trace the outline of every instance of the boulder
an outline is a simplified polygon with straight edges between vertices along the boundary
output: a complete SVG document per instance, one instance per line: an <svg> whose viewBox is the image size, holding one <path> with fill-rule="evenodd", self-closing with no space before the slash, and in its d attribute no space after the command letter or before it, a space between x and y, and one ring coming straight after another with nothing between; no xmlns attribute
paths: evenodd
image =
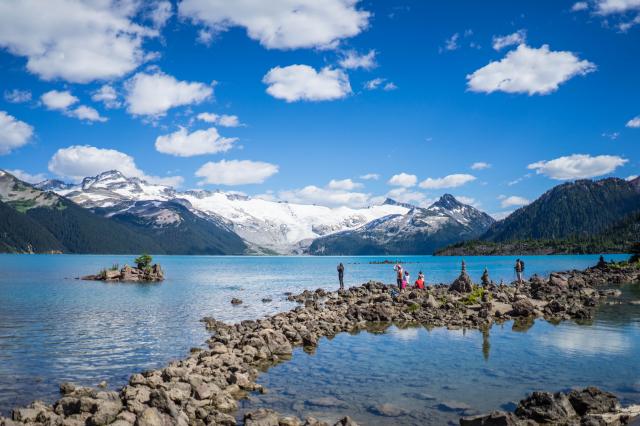
<svg viewBox="0 0 640 426"><path fill-rule="evenodd" d="M255 411L247 413L244 417L244 421L246 426L279 426L279 416L275 411L267 409L260 409Z"/></svg>
<svg viewBox="0 0 640 426"><path fill-rule="evenodd" d="M460 426L517 426L518 422L514 414L501 411L494 411L487 415L472 416L460 418Z"/></svg>
<svg viewBox="0 0 640 426"><path fill-rule="evenodd" d="M613 412L617 411L621 407L616 396L608 392L606 392L594 387L588 387L582 390L574 390L568 394L569 401L578 415L583 416L587 414L599 414Z"/></svg>
<svg viewBox="0 0 640 426"><path fill-rule="evenodd" d="M534 392L527 398L520 402L515 412L518 417L529 419L542 423L555 423L566 421L569 419L575 418L577 414L566 395L562 393L552 394L548 392Z"/></svg>
<svg viewBox="0 0 640 426"><path fill-rule="evenodd" d="M508 313L512 316L517 317L526 317L534 315L535 307L533 303L528 299L520 299L512 304L512 310Z"/></svg>

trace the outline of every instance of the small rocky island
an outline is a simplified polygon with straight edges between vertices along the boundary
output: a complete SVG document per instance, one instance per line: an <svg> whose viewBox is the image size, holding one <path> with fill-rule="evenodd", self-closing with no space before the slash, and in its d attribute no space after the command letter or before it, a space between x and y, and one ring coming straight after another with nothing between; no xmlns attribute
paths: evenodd
<svg viewBox="0 0 640 426"><path fill-rule="evenodd" d="M83 280L103 281L118 282L159 282L164 280L164 272L159 264L152 264L152 257L148 255L144 254L133 260L137 267L133 267L126 265L120 269L118 265L114 265L109 269L103 269L97 274L84 276L80 278Z"/></svg>

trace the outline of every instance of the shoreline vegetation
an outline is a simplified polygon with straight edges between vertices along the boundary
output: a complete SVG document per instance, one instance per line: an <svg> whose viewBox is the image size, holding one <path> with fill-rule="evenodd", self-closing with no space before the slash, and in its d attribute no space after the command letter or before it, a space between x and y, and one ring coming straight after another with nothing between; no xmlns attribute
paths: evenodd
<svg viewBox="0 0 640 426"><path fill-rule="evenodd" d="M211 335L207 349L193 348L190 355L163 368L134 374L119 392L64 384L60 386L62 397L51 405L38 400L26 407L13 409L11 419L0 417L0 426L13 426L18 424L99 426L110 424L118 426L207 425L212 424L235 425L239 400L247 397L250 392L266 392L256 381L260 372L291 357L295 346L312 352L322 337L331 337L340 333L384 329L392 325L461 328L485 330L493 324L513 320L515 327L530 327L536 318L555 322L566 320L587 320L593 318L597 305L619 295L619 290L601 287L640 282L640 264L634 256L634 262L607 263L602 261L592 268L553 273L547 279L535 275L523 282L506 285L492 282L487 271L482 278L482 285L473 284L463 267L460 275L452 285L438 284L423 290L408 290L398 293L397 287L372 281L346 290L328 291L321 289L287 297L299 304L296 308L261 319L228 324L209 318L202 319ZM546 422L572 424L588 421L592 424L623 424L640 413L637 406L622 409L614 396L594 388L589 388L566 395L539 392L522 401L514 413L496 412L484 416L460 419L463 425L522 424L533 425ZM328 424L310 417L304 420L263 409L245 414L244 424L248 426L281 425L324 425ZM356 425L350 417L342 417L335 425Z"/></svg>
<svg viewBox="0 0 640 426"><path fill-rule="evenodd" d="M545 255L616 254L633 252L634 243L628 241L622 242L616 242L597 240L523 240L500 242L472 240L457 243L437 250L432 254L436 256L482 256Z"/></svg>

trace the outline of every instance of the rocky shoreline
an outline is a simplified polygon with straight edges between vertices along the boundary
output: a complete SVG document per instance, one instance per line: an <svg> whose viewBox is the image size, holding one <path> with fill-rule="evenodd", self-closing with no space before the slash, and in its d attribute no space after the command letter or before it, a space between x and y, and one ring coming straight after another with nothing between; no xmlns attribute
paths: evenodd
<svg viewBox="0 0 640 426"><path fill-rule="evenodd" d="M0 426L31 425L236 425L235 413L239 401L253 391L265 391L256 381L259 371L289 358L295 346L316 347L321 337L367 329L373 325L422 324L436 327L485 329L493 323L512 319L527 324L537 317L552 321L593 318L596 307L606 297L615 296L615 290L598 289L600 285L639 282L640 270L636 265L600 264L584 271L577 270L552 274L546 279L536 276L518 285L493 284L487 272L482 279L483 286L475 286L464 269L452 285L430 285L426 290L408 290L399 294L394 286L371 282L344 291L328 292L322 289L288 297L301 305L288 311L259 320L226 324L211 318L202 319L211 333L207 349L193 349L187 358L173 362L164 368L133 375L120 392L61 384L62 397L52 405L37 401L23 408L13 410L11 419L0 418ZM245 414L244 425L306 425L326 424L313 418L302 419L287 417L265 409ZM515 417L505 413L499 414L505 418L495 422L489 418L462 419L463 424L536 424L541 420L531 416ZM615 421L585 424L618 424L624 421L621 409L617 404ZM351 425L356 424L347 416L336 424ZM551 398L559 400L569 414L572 414L560 396ZM581 424L573 414L568 424Z"/></svg>
<svg viewBox="0 0 640 426"><path fill-rule="evenodd" d="M143 282L160 282L164 280L164 272L159 264L155 264L146 268L138 268L127 265L120 269L116 268L102 270L97 274L84 276L79 279L84 280L99 281L136 283Z"/></svg>

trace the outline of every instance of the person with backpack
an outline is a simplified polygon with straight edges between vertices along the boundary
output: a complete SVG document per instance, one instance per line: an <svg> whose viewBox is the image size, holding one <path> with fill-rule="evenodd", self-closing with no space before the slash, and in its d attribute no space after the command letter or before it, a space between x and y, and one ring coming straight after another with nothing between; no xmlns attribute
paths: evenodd
<svg viewBox="0 0 640 426"><path fill-rule="evenodd" d="M339 264L337 267L339 281L340 289L343 290L344 288L344 268L345 270L343 263L339 263Z"/></svg>
<svg viewBox="0 0 640 426"><path fill-rule="evenodd" d="M518 283L522 283L523 282L524 262L519 259L516 260L515 269L514 267L516 274Z"/></svg>

